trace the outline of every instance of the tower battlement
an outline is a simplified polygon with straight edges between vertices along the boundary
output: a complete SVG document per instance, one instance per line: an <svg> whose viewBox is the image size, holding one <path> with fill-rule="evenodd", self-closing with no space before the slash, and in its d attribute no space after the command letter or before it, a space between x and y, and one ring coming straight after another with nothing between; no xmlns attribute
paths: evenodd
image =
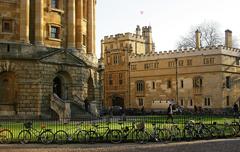
<svg viewBox="0 0 240 152"><path fill-rule="evenodd" d="M142 28L142 32L152 32L152 27L150 26L143 26Z"/></svg>
<svg viewBox="0 0 240 152"><path fill-rule="evenodd" d="M104 36L104 39L102 39L106 42L107 41L115 41L117 39L132 39L136 40L137 39L139 41L143 41L145 40L143 36L142 35L138 35L133 33L128 32L126 33L121 33L113 35L108 36Z"/></svg>
<svg viewBox="0 0 240 152"><path fill-rule="evenodd" d="M157 52L145 54L131 54L130 57L130 61L134 62L139 61L155 60L160 59L177 58L194 56L209 55L214 55L221 54L233 56L240 56L240 49L225 47L227 46L218 45L220 46L204 47L198 49L192 48L186 48L182 49L165 51L161 52Z"/></svg>

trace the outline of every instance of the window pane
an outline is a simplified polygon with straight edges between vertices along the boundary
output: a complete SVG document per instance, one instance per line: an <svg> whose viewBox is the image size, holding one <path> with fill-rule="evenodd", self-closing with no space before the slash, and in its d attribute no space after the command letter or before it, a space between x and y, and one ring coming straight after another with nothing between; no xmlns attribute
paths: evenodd
<svg viewBox="0 0 240 152"><path fill-rule="evenodd" d="M58 0L51 0L51 7L54 8L58 8Z"/></svg>

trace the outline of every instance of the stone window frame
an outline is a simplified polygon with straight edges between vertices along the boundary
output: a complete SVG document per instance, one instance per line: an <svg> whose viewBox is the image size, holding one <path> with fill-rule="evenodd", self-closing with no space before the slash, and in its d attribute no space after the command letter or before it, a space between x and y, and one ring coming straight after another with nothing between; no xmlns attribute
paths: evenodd
<svg viewBox="0 0 240 152"><path fill-rule="evenodd" d="M194 102L192 98L189 98L188 107L193 108Z"/></svg>
<svg viewBox="0 0 240 152"><path fill-rule="evenodd" d="M62 30L61 25L53 23L49 23L48 26L48 39L53 41L57 41L60 42L61 40L62 34ZM53 37L52 36L52 31L51 33L52 27L57 28L58 29L57 38Z"/></svg>
<svg viewBox="0 0 240 152"><path fill-rule="evenodd" d="M182 89L184 88L184 80L180 80L180 84Z"/></svg>
<svg viewBox="0 0 240 152"><path fill-rule="evenodd" d="M237 64L239 67L240 63L240 57L235 57L236 62L236 66Z"/></svg>
<svg viewBox="0 0 240 152"><path fill-rule="evenodd" d="M140 106L144 106L144 99L142 98L138 98L138 105Z"/></svg>
<svg viewBox="0 0 240 152"><path fill-rule="evenodd" d="M192 66L192 59L187 59L187 66Z"/></svg>
<svg viewBox="0 0 240 152"><path fill-rule="evenodd" d="M172 81L171 80L167 80L167 89L171 89L172 87Z"/></svg>
<svg viewBox="0 0 240 152"><path fill-rule="evenodd" d="M178 62L178 66L184 66L184 60L179 60Z"/></svg>
<svg viewBox="0 0 240 152"><path fill-rule="evenodd" d="M225 79L225 85L227 89L231 89L231 84L232 86L231 80L231 76L226 76Z"/></svg>
<svg viewBox="0 0 240 152"><path fill-rule="evenodd" d="M121 59L119 54L114 54L113 57L113 64L120 64L120 61Z"/></svg>
<svg viewBox="0 0 240 152"><path fill-rule="evenodd" d="M211 58L205 58L203 59L203 63L204 65L215 64L215 58L213 57L209 57Z"/></svg>
<svg viewBox="0 0 240 152"><path fill-rule="evenodd" d="M119 85L123 85L123 74L121 73L119 73Z"/></svg>
<svg viewBox="0 0 240 152"><path fill-rule="evenodd" d="M113 81L112 74L110 74L108 75L109 79L109 83L107 84L112 85L113 85Z"/></svg>
<svg viewBox="0 0 240 152"><path fill-rule="evenodd" d="M197 76L192 79L193 81L193 88L203 88L203 77L201 76Z"/></svg>
<svg viewBox="0 0 240 152"><path fill-rule="evenodd" d="M154 81L152 81L152 89L155 90L156 88L156 82Z"/></svg>
<svg viewBox="0 0 240 152"><path fill-rule="evenodd" d="M212 103L212 97L210 96L205 96L204 99L204 104L203 102L204 107L211 107Z"/></svg>
<svg viewBox="0 0 240 152"><path fill-rule="evenodd" d="M51 13L52 10L52 12L56 12L62 14L64 13L63 7L64 3L63 5L63 0L55 0L57 1L57 5L59 6L55 7L52 7L52 1L54 0L49 0L49 5L48 9Z"/></svg>
<svg viewBox="0 0 240 152"><path fill-rule="evenodd" d="M229 108L230 104L230 96L228 94L226 97L226 106L228 106Z"/></svg>
<svg viewBox="0 0 240 152"><path fill-rule="evenodd" d="M145 90L145 84L144 80L137 80L136 83L136 92L139 93L146 91Z"/></svg>
<svg viewBox="0 0 240 152"><path fill-rule="evenodd" d="M15 20L11 18L5 18L5 17L1 19L0 27L1 29L1 33L4 34L14 34L15 32ZM4 28L3 24L4 26L4 22L7 22L11 24L11 28L10 26L11 30L12 31L4 31L3 27Z"/></svg>
<svg viewBox="0 0 240 152"><path fill-rule="evenodd" d="M82 34L82 40L83 40L82 44L85 48L87 45L87 35L86 34Z"/></svg>
<svg viewBox="0 0 240 152"><path fill-rule="evenodd" d="M181 98L179 98L180 104L179 105L183 107L184 105L184 98L179 97Z"/></svg>

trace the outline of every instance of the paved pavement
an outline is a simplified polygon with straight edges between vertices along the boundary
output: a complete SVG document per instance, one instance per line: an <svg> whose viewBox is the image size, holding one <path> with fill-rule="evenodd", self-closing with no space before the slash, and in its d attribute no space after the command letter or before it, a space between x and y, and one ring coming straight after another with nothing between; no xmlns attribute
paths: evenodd
<svg viewBox="0 0 240 152"><path fill-rule="evenodd" d="M59 145L45 145L37 144L23 145L19 144L5 145L0 145L0 152L240 152L240 138L235 138L233 139L226 139L210 140L206 140L190 142L167 143L159 143L137 144L132 143L120 144L79 144Z"/></svg>

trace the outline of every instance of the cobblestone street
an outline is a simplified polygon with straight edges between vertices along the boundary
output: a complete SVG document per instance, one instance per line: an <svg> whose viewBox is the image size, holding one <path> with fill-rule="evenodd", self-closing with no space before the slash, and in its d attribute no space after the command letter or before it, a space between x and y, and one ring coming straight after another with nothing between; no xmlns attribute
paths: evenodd
<svg viewBox="0 0 240 152"><path fill-rule="evenodd" d="M94 145L86 144L81 144L59 145L43 145L39 144L35 145L34 144L30 145L22 145L18 144L14 145L0 145L0 152L125 152L149 152L147 151L154 152L160 152L158 151L165 152L239 152L240 142L240 138L237 138L233 139L226 139L212 140L196 141L192 142L170 143L160 143L162 144L152 143L144 144L142 145L129 143L127 144L92 144Z"/></svg>

